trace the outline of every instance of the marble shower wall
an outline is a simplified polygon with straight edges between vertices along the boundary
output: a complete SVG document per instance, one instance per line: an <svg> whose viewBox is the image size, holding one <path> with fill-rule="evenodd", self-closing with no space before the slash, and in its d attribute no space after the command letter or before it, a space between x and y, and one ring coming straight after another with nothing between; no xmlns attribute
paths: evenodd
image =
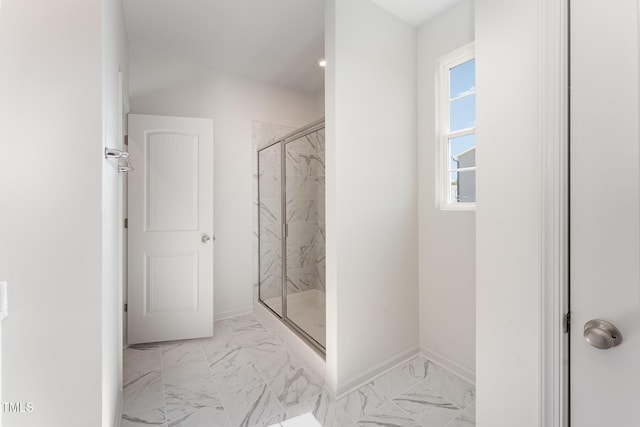
<svg viewBox="0 0 640 427"><path fill-rule="evenodd" d="M289 295L295 293L315 289L325 293L325 265L325 163L324 159L325 131L322 129L288 143L285 148L286 186L286 219L289 229L287 241L287 291Z"/></svg>
<svg viewBox="0 0 640 427"><path fill-rule="evenodd" d="M282 180L281 167L281 154L280 143L258 152L258 158L259 172L258 176L259 188L259 241L260 245L259 272L259 281L261 285L261 296L264 301L282 296L282 278L281 203L281 184ZM281 315L282 313L277 306L270 307Z"/></svg>
<svg viewBox="0 0 640 427"><path fill-rule="evenodd" d="M253 275L254 297L254 305L258 300L258 285L262 281L262 300L282 296L281 257L280 229L281 197L281 153L279 144L258 153L258 149L267 145L294 131L296 128L285 126L255 121L252 125L253 141L253 168L254 236L254 268ZM281 309L275 305L272 309L281 314ZM258 192L258 184L262 193L260 198ZM259 218L261 231L259 228Z"/></svg>
<svg viewBox="0 0 640 427"><path fill-rule="evenodd" d="M287 288L289 294L314 289L325 292L326 275L325 270L325 133L323 129L286 144L286 209L285 213L289 231L287 242ZM254 175L254 302L258 301L258 285L261 284L261 296L263 301L272 298L281 297L282 291L281 265L282 261L280 233L281 221L281 150L279 145L258 152L257 150L295 130L290 127L253 121ZM271 308L281 314L281 308L275 305Z"/></svg>

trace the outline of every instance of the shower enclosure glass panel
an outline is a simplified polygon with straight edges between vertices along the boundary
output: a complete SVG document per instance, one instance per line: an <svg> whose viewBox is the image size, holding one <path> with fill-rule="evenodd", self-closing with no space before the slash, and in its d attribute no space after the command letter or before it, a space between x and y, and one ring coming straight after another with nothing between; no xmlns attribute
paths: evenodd
<svg viewBox="0 0 640 427"><path fill-rule="evenodd" d="M279 316L283 316L282 306L283 302L282 255L282 220L281 216L282 208L282 182L281 149L280 143L258 151L258 191L259 213L259 287L260 299Z"/></svg>
<svg viewBox="0 0 640 427"><path fill-rule="evenodd" d="M325 134L323 121L318 121L258 151L259 251L259 301L281 318L283 322L320 352L324 352L326 340L325 313L325 159Z"/></svg>
<svg viewBox="0 0 640 427"><path fill-rule="evenodd" d="M287 227L286 250L286 292L287 318L305 332L322 347L326 347L325 306L325 236L324 207L325 195L324 128L285 143L286 198L285 217Z"/></svg>

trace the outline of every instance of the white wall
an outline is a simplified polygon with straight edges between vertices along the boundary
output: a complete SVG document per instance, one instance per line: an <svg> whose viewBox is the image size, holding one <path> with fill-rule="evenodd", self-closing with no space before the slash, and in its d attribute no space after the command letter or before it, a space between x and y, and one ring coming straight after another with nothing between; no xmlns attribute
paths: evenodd
<svg viewBox="0 0 640 427"><path fill-rule="evenodd" d="M84 427L101 425L101 236L102 232L101 209L102 150L101 73L101 1L3 0L0 22L0 152L3 160L0 169L0 277L9 282L10 314L2 323L3 402L33 402L33 412L27 414L3 413L4 425L8 427L55 426Z"/></svg>
<svg viewBox="0 0 640 427"><path fill-rule="evenodd" d="M102 360L102 426L113 426L119 413L122 396L122 314L122 273L123 259L122 248L123 212L122 208L123 196L123 174L116 171L118 160L112 159L102 161ZM127 95L126 87L128 72L128 45L121 0L102 0L102 85L103 106L102 115L103 147L123 149L123 137L124 121L122 104ZM123 76L123 94L120 93L119 71Z"/></svg>
<svg viewBox="0 0 640 427"><path fill-rule="evenodd" d="M418 351L418 268L416 90L416 30L367 0L327 1L326 20L327 90L327 142L326 147L327 183L327 383L339 395L383 369Z"/></svg>
<svg viewBox="0 0 640 427"><path fill-rule="evenodd" d="M188 61L135 47L130 47L130 91L131 109L133 113L214 118L214 171L215 175L214 204L215 253L214 272L214 308L216 317L222 317L252 310L253 255L252 188L252 120L300 127L325 115L316 96L272 87L258 82L216 72Z"/></svg>
<svg viewBox="0 0 640 427"><path fill-rule="evenodd" d="M436 99L437 59L474 40L474 0L463 0L419 27L417 47L418 62L419 212L419 230L420 326L420 345L426 355L472 380L475 372L475 211L443 211L438 208L436 185Z"/></svg>
<svg viewBox="0 0 640 427"><path fill-rule="evenodd" d="M477 238L477 354L477 422L479 427L512 425L531 427L540 425L541 329L540 300L542 279L541 244L541 215L539 154L541 139L539 131L539 65L540 51L539 10L544 1L506 0L476 0L477 143L477 165L478 199L476 216Z"/></svg>

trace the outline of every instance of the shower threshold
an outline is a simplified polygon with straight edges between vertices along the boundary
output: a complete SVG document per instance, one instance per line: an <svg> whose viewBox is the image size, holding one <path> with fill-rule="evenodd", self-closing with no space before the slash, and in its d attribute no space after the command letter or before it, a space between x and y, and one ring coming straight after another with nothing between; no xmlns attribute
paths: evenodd
<svg viewBox="0 0 640 427"><path fill-rule="evenodd" d="M304 331L324 348L326 347L326 310L325 293L316 289L312 289L290 294L289 293L287 301L287 315L288 319ZM282 304L282 298L278 297L263 301L266 305L276 312L281 312Z"/></svg>

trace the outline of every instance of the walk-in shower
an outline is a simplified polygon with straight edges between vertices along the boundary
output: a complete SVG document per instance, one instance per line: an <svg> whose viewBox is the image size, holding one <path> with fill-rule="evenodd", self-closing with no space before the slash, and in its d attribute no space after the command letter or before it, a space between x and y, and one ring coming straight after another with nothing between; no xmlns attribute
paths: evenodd
<svg viewBox="0 0 640 427"><path fill-rule="evenodd" d="M325 285L325 140L324 119L298 130L258 150L259 256L259 301L302 337L309 341L315 348L324 353L326 340Z"/></svg>

